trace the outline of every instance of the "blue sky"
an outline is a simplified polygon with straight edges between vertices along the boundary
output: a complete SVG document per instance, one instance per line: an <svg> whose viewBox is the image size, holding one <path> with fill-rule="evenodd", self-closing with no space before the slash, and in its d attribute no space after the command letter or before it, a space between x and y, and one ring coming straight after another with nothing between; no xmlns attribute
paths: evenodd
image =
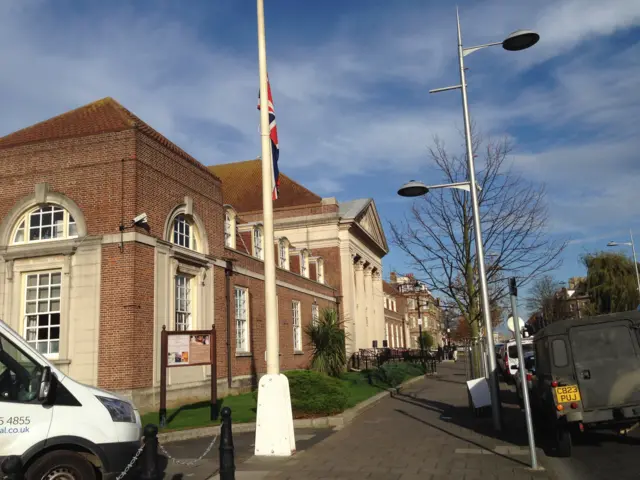
<svg viewBox="0 0 640 480"><path fill-rule="evenodd" d="M436 134L455 152L460 152L462 119L459 91L429 96L428 89L457 84L455 6L449 1L332 0L320 2L293 0L266 0L268 62L279 129L282 170L319 194L344 200L373 196L384 222L401 218L411 205L394 194L402 182L414 178L430 183L439 183L426 152ZM640 221L633 207L640 202L640 167L638 126L640 122L640 1L542 0L531 2L488 0L459 2L465 46L498 41L515 29L530 28L539 32L542 40L532 49L515 53L492 47L467 57L471 116L481 130L495 137L508 135L513 143L513 167L531 180L547 184L551 234L572 240L555 275L559 281L584 272L577 256L603 247L609 239L623 240L634 227L640 240ZM0 134L5 134L96 99L111 95L207 165L254 158L260 153L256 104L258 78L255 0L136 1L4 0L0 4L0 102ZM385 270L410 271L400 252L394 250L385 260Z"/></svg>

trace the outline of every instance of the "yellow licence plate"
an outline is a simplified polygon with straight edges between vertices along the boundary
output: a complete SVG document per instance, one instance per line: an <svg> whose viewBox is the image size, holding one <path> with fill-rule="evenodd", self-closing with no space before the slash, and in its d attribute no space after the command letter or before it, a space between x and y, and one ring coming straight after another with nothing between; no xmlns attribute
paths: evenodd
<svg viewBox="0 0 640 480"><path fill-rule="evenodd" d="M581 400L580 393L578 387L574 385L564 386L555 387L555 391L558 403L576 402Z"/></svg>

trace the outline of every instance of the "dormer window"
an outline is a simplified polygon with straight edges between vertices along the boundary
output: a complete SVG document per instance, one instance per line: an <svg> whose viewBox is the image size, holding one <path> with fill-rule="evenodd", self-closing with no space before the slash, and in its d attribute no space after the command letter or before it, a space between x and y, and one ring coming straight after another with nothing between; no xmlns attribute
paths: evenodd
<svg viewBox="0 0 640 480"><path fill-rule="evenodd" d="M263 254L263 232L261 226L257 225L253 227L253 255L261 260L264 259Z"/></svg>
<svg viewBox="0 0 640 480"><path fill-rule="evenodd" d="M309 254L307 250L302 250L301 254L300 255L300 274L304 277L309 278Z"/></svg>
<svg viewBox="0 0 640 480"><path fill-rule="evenodd" d="M288 270L289 268L289 248L288 241L285 237L279 240L278 250L279 254L279 267Z"/></svg>
<svg viewBox="0 0 640 480"><path fill-rule="evenodd" d="M224 232L225 246L228 248L236 249L236 215L234 210L230 207L225 208Z"/></svg>
<svg viewBox="0 0 640 480"><path fill-rule="evenodd" d="M322 259L318 259L317 262L317 281L320 283L325 283L324 276L324 260Z"/></svg>

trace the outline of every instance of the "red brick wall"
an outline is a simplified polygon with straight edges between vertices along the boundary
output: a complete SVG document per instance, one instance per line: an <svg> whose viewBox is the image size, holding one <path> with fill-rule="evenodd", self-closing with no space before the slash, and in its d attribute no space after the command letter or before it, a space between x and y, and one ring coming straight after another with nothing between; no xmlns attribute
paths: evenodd
<svg viewBox="0 0 640 480"><path fill-rule="evenodd" d="M132 158L135 152L135 138L132 130L95 136L46 142L0 150L0 217L5 217L9 210L22 198L35 192L35 184L45 182L50 185L50 190L62 193L77 203L84 213L89 235L97 235L118 232L121 216L131 219L140 211L134 213L133 196L135 181L135 161L123 160ZM123 202L123 186L125 194Z"/></svg>
<svg viewBox="0 0 640 480"><path fill-rule="evenodd" d="M252 254L252 244L251 231L247 232L239 232L236 236L236 249L240 251L248 254Z"/></svg>
<svg viewBox="0 0 640 480"><path fill-rule="evenodd" d="M262 280L253 278L234 271L230 284L231 300L231 318L232 376L259 374L266 372L265 353L265 323L264 284ZM282 370L305 368L309 365L311 350L304 329L311 321L312 306L314 299L321 308L332 306L335 307L335 303L310 295L279 286L277 290L278 300L278 316L280 324L280 365ZM218 379L227 376L226 362L226 332L227 328L225 278L224 269L216 266L215 277L215 294L216 315ZM246 357L235 357L235 338L236 340L234 286L249 288L249 308L250 348L253 355ZM332 288L278 268L276 272L277 279L333 298L335 292ZM301 320L303 332L303 355L293 354L292 300L301 301ZM263 262L226 248L224 257L235 259L234 269L242 268L263 275Z"/></svg>
<svg viewBox="0 0 640 480"><path fill-rule="evenodd" d="M100 325L98 383L100 387L118 389L148 387L152 384L154 289L154 248L140 244L126 243L121 253L118 245L105 245L102 251L101 280Z"/></svg>
<svg viewBox="0 0 640 480"><path fill-rule="evenodd" d="M296 253L297 254L290 254L289 263L289 267L291 272L296 272L294 273L300 274L300 267L301 263L300 255Z"/></svg>
<svg viewBox="0 0 640 480"><path fill-rule="evenodd" d="M317 281L317 265L315 261L314 262L310 261L309 264L309 274L310 278Z"/></svg>
<svg viewBox="0 0 640 480"><path fill-rule="evenodd" d="M324 262L324 271L325 283L338 289L341 291L342 285L340 252L339 247L326 247L324 248L316 248L312 251L314 255L323 258Z"/></svg>
<svg viewBox="0 0 640 480"><path fill-rule="evenodd" d="M321 214L334 213L338 213L340 207L336 204L330 205L314 204L316 205L309 205L279 208L274 208L273 215L274 220ZM242 212L242 219L248 222L257 221L261 221L263 217L262 211L256 211L252 212Z"/></svg>
<svg viewBox="0 0 640 480"><path fill-rule="evenodd" d="M193 198L193 211L203 221L208 239L210 255L219 257L224 249L223 216L221 184L214 176L189 162L142 134L137 134L136 193L134 203L134 211L129 218L143 212L148 213L149 235L164 239L164 228L167 218L175 207L184 203L184 196Z"/></svg>

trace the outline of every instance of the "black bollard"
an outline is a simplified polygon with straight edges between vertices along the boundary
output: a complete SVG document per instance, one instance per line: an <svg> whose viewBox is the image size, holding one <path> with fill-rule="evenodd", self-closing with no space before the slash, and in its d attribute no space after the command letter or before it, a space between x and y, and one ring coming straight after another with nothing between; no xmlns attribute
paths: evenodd
<svg viewBox="0 0 640 480"><path fill-rule="evenodd" d="M1 469L5 479L8 480L24 480L23 468L23 464L20 457L16 455L12 455L7 457L2 463Z"/></svg>
<svg viewBox="0 0 640 480"><path fill-rule="evenodd" d="M157 465L158 453L158 440L157 436L158 432L158 426L151 424L144 427L144 443L145 447L141 457L142 470L141 477L144 480L157 480L158 476L158 469Z"/></svg>
<svg viewBox="0 0 640 480"><path fill-rule="evenodd" d="M220 455L220 468L219 470L220 480L235 480L235 475L234 448L232 434L231 410L228 406L221 409L221 418L220 443L219 449Z"/></svg>

